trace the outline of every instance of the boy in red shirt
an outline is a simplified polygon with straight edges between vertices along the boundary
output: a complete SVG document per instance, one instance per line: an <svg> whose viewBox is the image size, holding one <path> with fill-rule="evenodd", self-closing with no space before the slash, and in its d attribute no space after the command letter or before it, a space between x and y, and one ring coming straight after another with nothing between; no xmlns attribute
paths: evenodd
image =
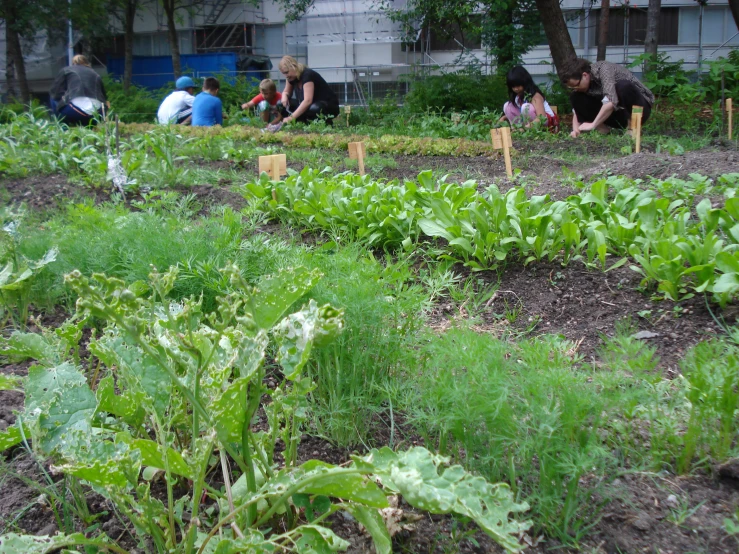
<svg viewBox="0 0 739 554"><path fill-rule="evenodd" d="M242 104L242 109L247 109L256 108L262 119L266 123L270 125L275 125L282 121L282 117L279 108L281 97L277 94L276 85L271 79L265 79L259 84L260 93L247 103Z"/></svg>

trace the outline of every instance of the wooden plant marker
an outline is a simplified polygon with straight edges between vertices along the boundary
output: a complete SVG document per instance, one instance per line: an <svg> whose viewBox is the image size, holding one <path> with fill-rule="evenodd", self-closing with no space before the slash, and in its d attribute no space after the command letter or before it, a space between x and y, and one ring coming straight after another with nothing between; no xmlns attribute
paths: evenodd
<svg viewBox="0 0 739 554"><path fill-rule="evenodd" d="M558 108L555 104L555 106L550 106L551 109L554 114L554 115L558 115Z"/></svg>
<svg viewBox="0 0 739 554"><path fill-rule="evenodd" d="M725 107L728 117L728 139L731 140L733 133L733 102L731 98L727 98L725 102Z"/></svg>
<svg viewBox="0 0 739 554"><path fill-rule="evenodd" d="M281 176L287 174L286 167L286 154L275 154L277 155L261 156L259 158L259 173L265 172L269 174L270 178L275 181L279 180ZM272 192L273 200L277 201L275 188Z"/></svg>
<svg viewBox="0 0 739 554"><path fill-rule="evenodd" d="M346 124L348 128L350 124L350 122L351 106L347 105L345 105L344 108L344 112L346 116Z"/></svg>
<svg viewBox="0 0 739 554"><path fill-rule="evenodd" d="M510 131L510 127L501 127L503 128L491 129L491 136L494 149L498 150L502 148L504 155L507 176L512 179L513 175L510 150L512 146Z"/></svg>
<svg viewBox="0 0 739 554"><path fill-rule="evenodd" d="M365 175L364 158L366 151L364 142L349 142L348 145L349 155L350 159L357 159L359 168L360 175Z"/></svg>
<svg viewBox="0 0 739 554"><path fill-rule="evenodd" d="M635 153L640 153L641 149L641 132L643 111L643 107L634 106L632 110L631 123L631 127L633 135L635 139Z"/></svg>

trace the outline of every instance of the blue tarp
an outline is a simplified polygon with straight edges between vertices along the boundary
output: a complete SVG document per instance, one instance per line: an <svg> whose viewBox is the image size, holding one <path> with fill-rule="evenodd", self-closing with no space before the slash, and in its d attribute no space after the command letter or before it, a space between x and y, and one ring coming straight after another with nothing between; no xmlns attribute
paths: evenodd
<svg viewBox="0 0 739 554"><path fill-rule="evenodd" d="M171 56L133 56L133 76L132 81L136 85L152 89L160 88L166 86L173 86L174 76ZM201 54L181 54L181 65L184 75L203 78L221 73L232 74L236 71L237 54L230 52L225 53ZM107 72L117 78L122 78L124 70L124 58L116 58L108 57Z"/></svg>

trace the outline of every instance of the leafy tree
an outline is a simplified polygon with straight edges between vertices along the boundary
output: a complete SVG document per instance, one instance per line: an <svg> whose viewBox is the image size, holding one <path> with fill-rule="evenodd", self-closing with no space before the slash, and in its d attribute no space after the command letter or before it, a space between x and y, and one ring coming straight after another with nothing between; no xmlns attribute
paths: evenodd
<svg viewBox="0 0 739 554"><path fill-rule="evenodd" d="M514 65L521 63L522 56L535 45L540 44L543 38L540 21L534 0L485 0L479 2L468 0L410 0L405 9L394 8L392 0L379 0L380 9L392 20L402 24L408 37L416 36L421 28L451 39L457 30L464 36L480 36L489 55L495 59L498 73L504 74Z"/></svg>
<svg viewBox="0 0 739 554"><path fill-rule="evenodd" d="M25 105L30 102L31 95L27 79L23 54L22 39L33 41L37 32L48 23L49 6L45 0L32 3L24 0L3 0L0 4L0 19L4 22L6 31L7 51L8 56L12 62L20 94L20 99Z"/></svg>
<svg viewBox="0 0 739 554"><path fill-rule="evenodd" d="M0 4L0 18L5 24L8 56L11 60L20 93L20 100L26 104L30 102L31 95L26 73L23 52L23 43L32 45L38 32L46 32L50 40L65 40L67 32L67 23L70 18L74 28L81 31L88 41L104 36L110 32L108 15L111 1L117 0L74 0L71 5L67 2L56 2L52 0L3 0Z"/></svg>
<svg viewBox="0 0 739 554"><path fill-rule="evenodd" d="M114 0L115 4L112 14L123 26L124 30L124 63L123 86L124 92L128 92L131 85L132 77L133 48L134 36L134 25L137 12L142 4L142 0Z"/></svg>
<svg viewBox="0 0 739 554"><path fill-rule="evenodd" d="M415 37L420 29L444 33L450 38L457 29L464 35L479 35L491 56L495 58L498 72L504 73L513 65L520 63L522 56L534 46L541 43L543 28L552 52L555 65L559 68L567 59L575 57L575 52L558 0L409 0L404 9L395 8L393 0L374 0L380 8L391 20L402 23L406 37ZM287 21L296 21L313 6L314 0L274 0L285 12Z"/></svg>
<svg viewBox="0 0 739 554"><path fill-rule="evenodd" d="M565 63L577 56L560 5L559 0L535 0L547 38L554 64L560 73Z"/></svg>

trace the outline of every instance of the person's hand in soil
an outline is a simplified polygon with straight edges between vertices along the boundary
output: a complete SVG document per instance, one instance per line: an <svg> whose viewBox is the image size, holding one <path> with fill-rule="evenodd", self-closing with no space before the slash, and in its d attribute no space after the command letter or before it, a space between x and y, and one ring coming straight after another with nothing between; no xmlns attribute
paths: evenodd
<svg viewBox="0 0 739 554"><path fill-rule="evenodd" d="M580 134L580 130L578 129L573 129L570 135L573 138L577 138Z"/></svg>
<svg viewBox="0 0 739 554"><path fill-rule="evenodd" d="M589 122L585 122L581 124L580 123L579 130L581 132L586 132L590 131L594 129L593 124L594 123Z"/></svg>

